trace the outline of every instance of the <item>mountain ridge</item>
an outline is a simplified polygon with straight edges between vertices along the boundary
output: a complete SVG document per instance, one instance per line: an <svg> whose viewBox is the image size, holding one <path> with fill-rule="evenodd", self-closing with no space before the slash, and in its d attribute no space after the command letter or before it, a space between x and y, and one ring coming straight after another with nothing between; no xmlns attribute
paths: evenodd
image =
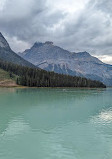
<svg viewBox="0 0 112 159"><path fill-rule="evenodd" d="M11 49L8 43L0 31L0 47L9 49L10 51Z"/></svg>
<svg viewBox="0 0 112 159"><path fill-rule="evenodd" d="M57 73L67 74L69 75L76 76L80 76L92 79L93 80L99 80L105 84L109 86L112 86L112 65L106 64L97 58L93 56L92 56L87 52L86 51L77 53L68 51L69 50L65 50L62 48L54 45L53 42L46 42L44 43L40 42L36 42L31 48L26 50L22 53L18 54L26 60L30 62L36 66L42 69L49 71L53 71Z"/></svg>
<svg viewBox="0 0 112 159"><path fill-rule="evenodd" d="M12 62L16 64L23 65L21 66L35 67L34 65L24 59L18 55L13 51L12 50L9 45L7 41L4 37L0 31L0 59L1 59L8 62Z"/></svg>

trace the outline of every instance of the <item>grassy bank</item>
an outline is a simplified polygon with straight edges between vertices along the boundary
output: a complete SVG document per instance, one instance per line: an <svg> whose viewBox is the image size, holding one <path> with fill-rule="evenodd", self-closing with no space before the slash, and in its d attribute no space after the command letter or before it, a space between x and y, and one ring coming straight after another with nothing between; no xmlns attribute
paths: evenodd
<svg viewBox="0 0 112 159"><path fill-rule="evenodd" d="M16 87L17 86L16 81L16 76L11 73L8 72L1 69L0 70L0 87Z"/></svg>

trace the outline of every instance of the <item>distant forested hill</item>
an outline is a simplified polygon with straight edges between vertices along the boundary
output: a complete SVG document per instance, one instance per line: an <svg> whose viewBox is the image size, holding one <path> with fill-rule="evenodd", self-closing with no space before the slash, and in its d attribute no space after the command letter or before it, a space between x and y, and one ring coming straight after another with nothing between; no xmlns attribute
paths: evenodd
<svg viewBox="0 0 112 159"><path fill-rule="evenodd" d="M79 77L75 77L67 75L64 75L52 72L48 72L44 70L22 66L15 64L3 61L4 60L0 60L0 68L6 71L11 74L14 74L16 77L16 83L19 85L27 86L32 87L93 87L91 88L98 87L104 88L106 87L102 82L89 80L89 79Z"/></svg>

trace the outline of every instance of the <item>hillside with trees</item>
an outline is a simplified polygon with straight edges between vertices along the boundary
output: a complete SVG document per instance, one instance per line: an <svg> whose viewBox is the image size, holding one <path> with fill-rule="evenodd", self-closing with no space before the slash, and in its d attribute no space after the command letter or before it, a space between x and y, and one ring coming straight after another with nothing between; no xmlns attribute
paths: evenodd
<svg viewBox="0 0 112 159"><path fill-rule="evenodd" d="M106 86L101 82L97 81L93 81L85 78L79 77L75 77L68 75L64 75L52 72L48 72L44 70L40 69L26 67L11 63L0 60L0 68L10 73L10 76L13 75L11 76L15 75L16 77L16 83L19 85L31 87L88 87L95 88L97 87L101 88L105 88Z"/></svg>

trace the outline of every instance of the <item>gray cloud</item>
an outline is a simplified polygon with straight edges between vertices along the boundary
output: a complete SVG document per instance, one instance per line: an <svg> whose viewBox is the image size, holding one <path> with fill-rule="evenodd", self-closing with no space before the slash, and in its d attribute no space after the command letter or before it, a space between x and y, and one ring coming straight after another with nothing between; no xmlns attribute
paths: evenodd
<svg viewBox="0 0 112 159"><path fill-rule="evenodd" d="M68 42L68 47L71 47L71 49L76 48L80 50L87 50L92 51L92 50L98 54L112 54L112 44L111 46L112 38L112 26L111 19L109 16L109 14L107 14L100 9L98 9L98 5L100 1L96 1L92 0L85 8L80 14L76 22L73 18L72 23L70 23L66 24L65 34L69 42L69 37L71 42L70 45ZM65 41L66 43L66 39L65 37ZM66 45L67 47L67 42ZM73 45L74 42L74 47ZM105 3L104 4L105 6Z"/></svg>
<svg viewBox="0 0 112 159"><path fill-rule="evenodd" d="M112 19L111 21L112 12L111 5L112 7L112 2L108 0L81 0L76 3L76 0L64 0L60 1L50 0L20 0L15 2L15 0L1 0L2 4L0 10L0 29L7 38L12 48L16 51L20 51L25 49L29 47L36 41L44 41L49 40L54 41L55 44L67 49L71 51L88 51L92 54L98 56L102 59L106 58L107 59L112 56ZM85 2L82 8L80 6ZM79 7L78 10L75 6Z"/></svg>

